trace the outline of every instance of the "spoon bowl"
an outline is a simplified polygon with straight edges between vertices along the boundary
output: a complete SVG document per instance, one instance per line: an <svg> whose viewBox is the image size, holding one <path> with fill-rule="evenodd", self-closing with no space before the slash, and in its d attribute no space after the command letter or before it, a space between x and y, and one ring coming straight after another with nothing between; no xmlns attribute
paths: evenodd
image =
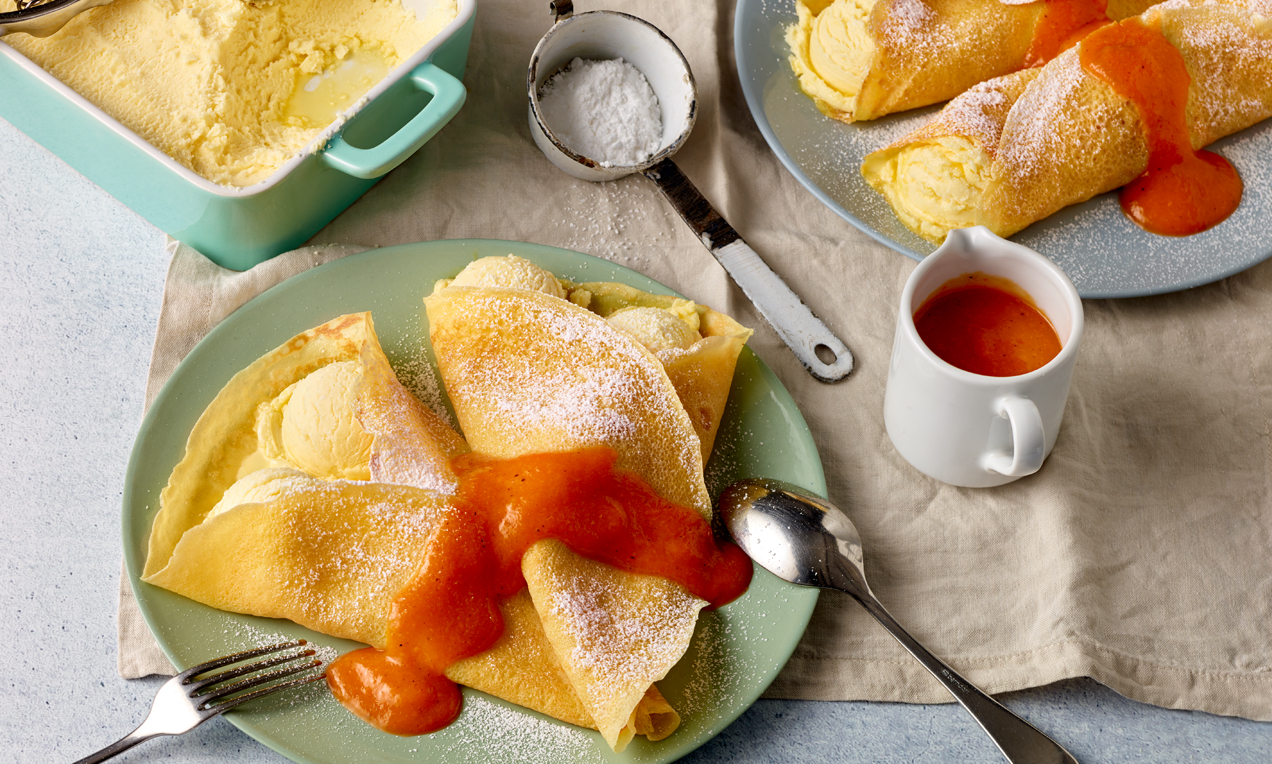
<svg viewBox="0 0 1272 764"><path fill-rule="evenodd" d="M790 583L842 591L853 597L919 661L934 675L992 739L1009 762L1016 764L1077 764L1073 756L1040 731L971 684L925 648L900 626L875 598L866 581L860 537L850 518L827 501L792 485L770 479L746 479L728 486L719 498L718 513L736 542L757 564Z"/></svg>
<svg viewBox="0 0 1272 764"><path fill-rule="evenodd" d="M47 37L58 31L73 17L86 10L108 4L113 0L50 0L43 2L29 0L25 2L19 2L17 10L0 14L0 38L10 33L23 32L34 37Z"/></svg>
<svg viewBox="0 0 1272 764"><path fill-rule="evenodd" d="M749 478L727 487L719 501L721 515L736 542L755 562L783 580L799 585L843 590L846 586L859 586L868 591L864 577L859 572L862 566L862 550L858 532L847 516L828 502L781 481Z"/></svg>

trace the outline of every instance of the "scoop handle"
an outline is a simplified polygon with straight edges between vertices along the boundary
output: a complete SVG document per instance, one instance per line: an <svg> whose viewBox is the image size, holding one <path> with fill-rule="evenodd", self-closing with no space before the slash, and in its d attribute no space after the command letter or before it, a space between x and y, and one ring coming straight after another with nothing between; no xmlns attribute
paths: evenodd
<svg viewBox="0 0 1272 764"><path fill-rule="evenodd" d="M73 17L86 10L108 4L113 0L53 0L40 5L30 5L23 9L0 14L0 38L10 33L22 32L34 37L43 38L56 33Z"/></svg>
<svg viewBox="0 0 1272 764"><path fill-rule="evenodd" d="M863 579L849 575L849 580L842 579L835 587L854 597L914 657L940 681L962 707L971 715L994 742L1011 764L1078 764L1075 758L1062 747L1035 727L980 690L931 653L909 634L887 611L870 592Z"/></svg>
<svg viewBox="0 0 1272 764"><path fill-rule="evenodd" d="M853 355L847 347L803 302L722 217L683 174L671 159L665 159L642 172L657 185L683 219L697 235L811 375L823 382L834 382L845 378L853 369ZM828 362L819 357L818 350L834 359Z"/></svg>

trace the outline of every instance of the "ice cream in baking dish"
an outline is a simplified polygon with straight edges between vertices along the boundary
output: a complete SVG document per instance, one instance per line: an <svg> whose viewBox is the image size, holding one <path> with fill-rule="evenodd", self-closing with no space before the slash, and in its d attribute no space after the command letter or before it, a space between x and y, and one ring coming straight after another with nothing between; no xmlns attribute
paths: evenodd
<svg viewBox="0 0 1272 764"><path fill-rule="evenodd" d="M51 37L36 38L23 34L9 35L4 41L181 164L215 183L244 187L264 180L391 70L438 34L457 14L456 0L417 0L409 11L399 0L255 0L115 0L111 4L82 13ZM14 0L0 0L0 10L14 10Z"/></svg>

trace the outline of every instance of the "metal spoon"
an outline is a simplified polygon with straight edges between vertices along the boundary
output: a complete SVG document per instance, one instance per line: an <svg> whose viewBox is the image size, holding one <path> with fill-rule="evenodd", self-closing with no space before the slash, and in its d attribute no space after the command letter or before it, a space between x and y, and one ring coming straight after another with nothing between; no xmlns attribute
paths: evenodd
<svg viewBox="0 0 1272 764"><path fill-rule="evenodd" d="M839 590L852 596L924 666L929 670L974 718L1012 764L1077 764L1076 759L1050 738L968 682L922 646L895 621L874 596L865 579L860 537L848 517L829 503L794 486L774 480L750 479L734 483L721 494L718 508L723 521L740 547L758 564L780 578L794 584Z"/></svg>

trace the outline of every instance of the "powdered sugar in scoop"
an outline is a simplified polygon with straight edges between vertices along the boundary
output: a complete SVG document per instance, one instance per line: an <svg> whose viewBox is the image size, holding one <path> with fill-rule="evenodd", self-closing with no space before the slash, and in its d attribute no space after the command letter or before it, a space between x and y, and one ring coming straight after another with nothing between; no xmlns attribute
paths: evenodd
<svg viewBox="0 0 1272 764"><path fill-rule="evenodd" d="M569 65L546 82L538 95L542 118L558 140L574 152L608 167L640 164L661 149L662 115L658 100L648 82L638 69L621 59L597 61L575 58Z"/></svg>

